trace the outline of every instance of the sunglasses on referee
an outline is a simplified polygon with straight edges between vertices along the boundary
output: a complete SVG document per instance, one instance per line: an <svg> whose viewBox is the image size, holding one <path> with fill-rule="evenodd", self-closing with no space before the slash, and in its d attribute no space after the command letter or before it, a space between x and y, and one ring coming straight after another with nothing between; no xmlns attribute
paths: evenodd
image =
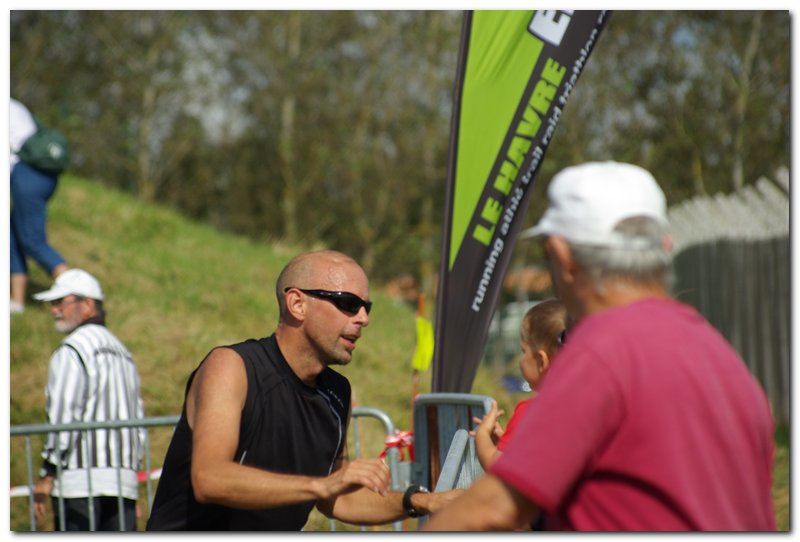
<svg viewBox="0 0 800 542"><path fill-rule="evenodd" d="M361 307L365 308L367 314L369 314L373 302L364 300L353 293L341 291L333 291L318 289L306 289L294 287L285 287L284 293L293 288L298 290L307 295L328 301L332 303L339 309L344 312L353 314L358 313Z"/></svg>

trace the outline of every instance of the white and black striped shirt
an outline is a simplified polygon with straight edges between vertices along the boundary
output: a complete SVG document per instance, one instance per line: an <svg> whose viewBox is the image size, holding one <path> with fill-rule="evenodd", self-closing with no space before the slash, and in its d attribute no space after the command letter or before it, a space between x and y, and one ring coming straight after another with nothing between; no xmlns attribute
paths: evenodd
<svg viewBox="0 0 800 542"><path fill-rule="evenodd" d="M46 394L48 421L53 424L137 419L144 416L138 371L128 349L104 326L88 322L79 327L68 336L51 356ZM42 455L46 462L55 465L60 461L63 476L54 485L53 494L70 498L88 496L87 467L91 468L91 487L93 495L116 495L120 493L117 466L121 467L121 494L127 498L137 498L136 470L141 463L144 438L144 429L127 428L49 433Z"/></svg>

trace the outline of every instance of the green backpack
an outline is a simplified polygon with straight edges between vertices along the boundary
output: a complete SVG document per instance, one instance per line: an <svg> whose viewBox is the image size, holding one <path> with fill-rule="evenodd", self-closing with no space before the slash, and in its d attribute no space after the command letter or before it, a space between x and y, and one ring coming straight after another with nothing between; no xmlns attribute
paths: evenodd
<svg viewBox="0 0 800 542"><path fill-rule="evenodd" d="M17 154L22 161L34 168L50 174L57 175L63 172L69 164L69 150L67 141L64 135L55 129L49 128L40 123L38 119L34 118L38 130L25 141Z"/></svg>

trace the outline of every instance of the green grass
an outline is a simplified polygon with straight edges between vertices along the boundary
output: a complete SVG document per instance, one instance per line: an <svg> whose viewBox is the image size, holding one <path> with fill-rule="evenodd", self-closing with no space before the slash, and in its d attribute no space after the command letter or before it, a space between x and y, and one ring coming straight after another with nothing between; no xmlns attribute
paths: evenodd
<svg viewBox="0 0 800 542"><path fill-rule="evenodd" d="M109 327L133 352L142 378L142 392L147 416L179 414L187 377L212 347L270 334L278 321L273 287L281 267L303 248L287 246L280 242L258 243L188 220L172 210L144 203L130 196L72 176L63 176L49 209L49 239L73 267L82 267L99 277L105 292ZM356 404L383 409L399 428L409 428L412 384L410 362L415 333L413 307L387 297L375 283L370 294L376 303L352 363L340 371L350 379ZM44 422L44 391L49 356L63 336L54 330L47 307L29 299L25 313L10 318L10 424ZM789 525L789 439L778 436L774 493L779 529L786 530ZM509 415L519 397L506 393L488 371L481 367L472 391L493 396ZM382 431L376 422L366 419L362 424L361 444L364 455L375 456L382 448ZM11 485L26 483L23 439L11 440ZM160 465L172 431L164 429L151 431L153 467ZM27 530L27 501L14 498L10 510L12 530ZM48 287L51 281L39 268L31 267L29 295ZM328 521L314 512L307 529L328 529ZM419 393L430 391L430 372L421 374ZM41 446L34 438L33 449L37 458Z"/></svg>

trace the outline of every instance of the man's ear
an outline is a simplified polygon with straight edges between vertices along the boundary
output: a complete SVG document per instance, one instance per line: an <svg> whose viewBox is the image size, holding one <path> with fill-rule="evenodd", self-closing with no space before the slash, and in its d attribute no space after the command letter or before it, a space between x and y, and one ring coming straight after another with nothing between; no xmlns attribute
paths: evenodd
<svg viewBox="0 0 800 542"><path fill-rule="evenodd" d="M553 235L548 237L545 244L548 256L552 261L551 270L557 273L561 281L567 284L573 283L575 279L575 264L569 246L563 237L557 235Z"/></svg>
<svg viewBox="0 0 800 542"><path fill-rule="evenodd" d="M84 320L97 315L97 306L95 300L87 297L83 299L84 303L82 303L81 310L81 316Z"/></svg>
<svg viewBox="0 0 800 542"><path fill-rule="evenodd" d="M302 321L305 319L306 307L305 299L297 289L290 289L285 295L286 312L288 316L298 321Z"/></svg>

